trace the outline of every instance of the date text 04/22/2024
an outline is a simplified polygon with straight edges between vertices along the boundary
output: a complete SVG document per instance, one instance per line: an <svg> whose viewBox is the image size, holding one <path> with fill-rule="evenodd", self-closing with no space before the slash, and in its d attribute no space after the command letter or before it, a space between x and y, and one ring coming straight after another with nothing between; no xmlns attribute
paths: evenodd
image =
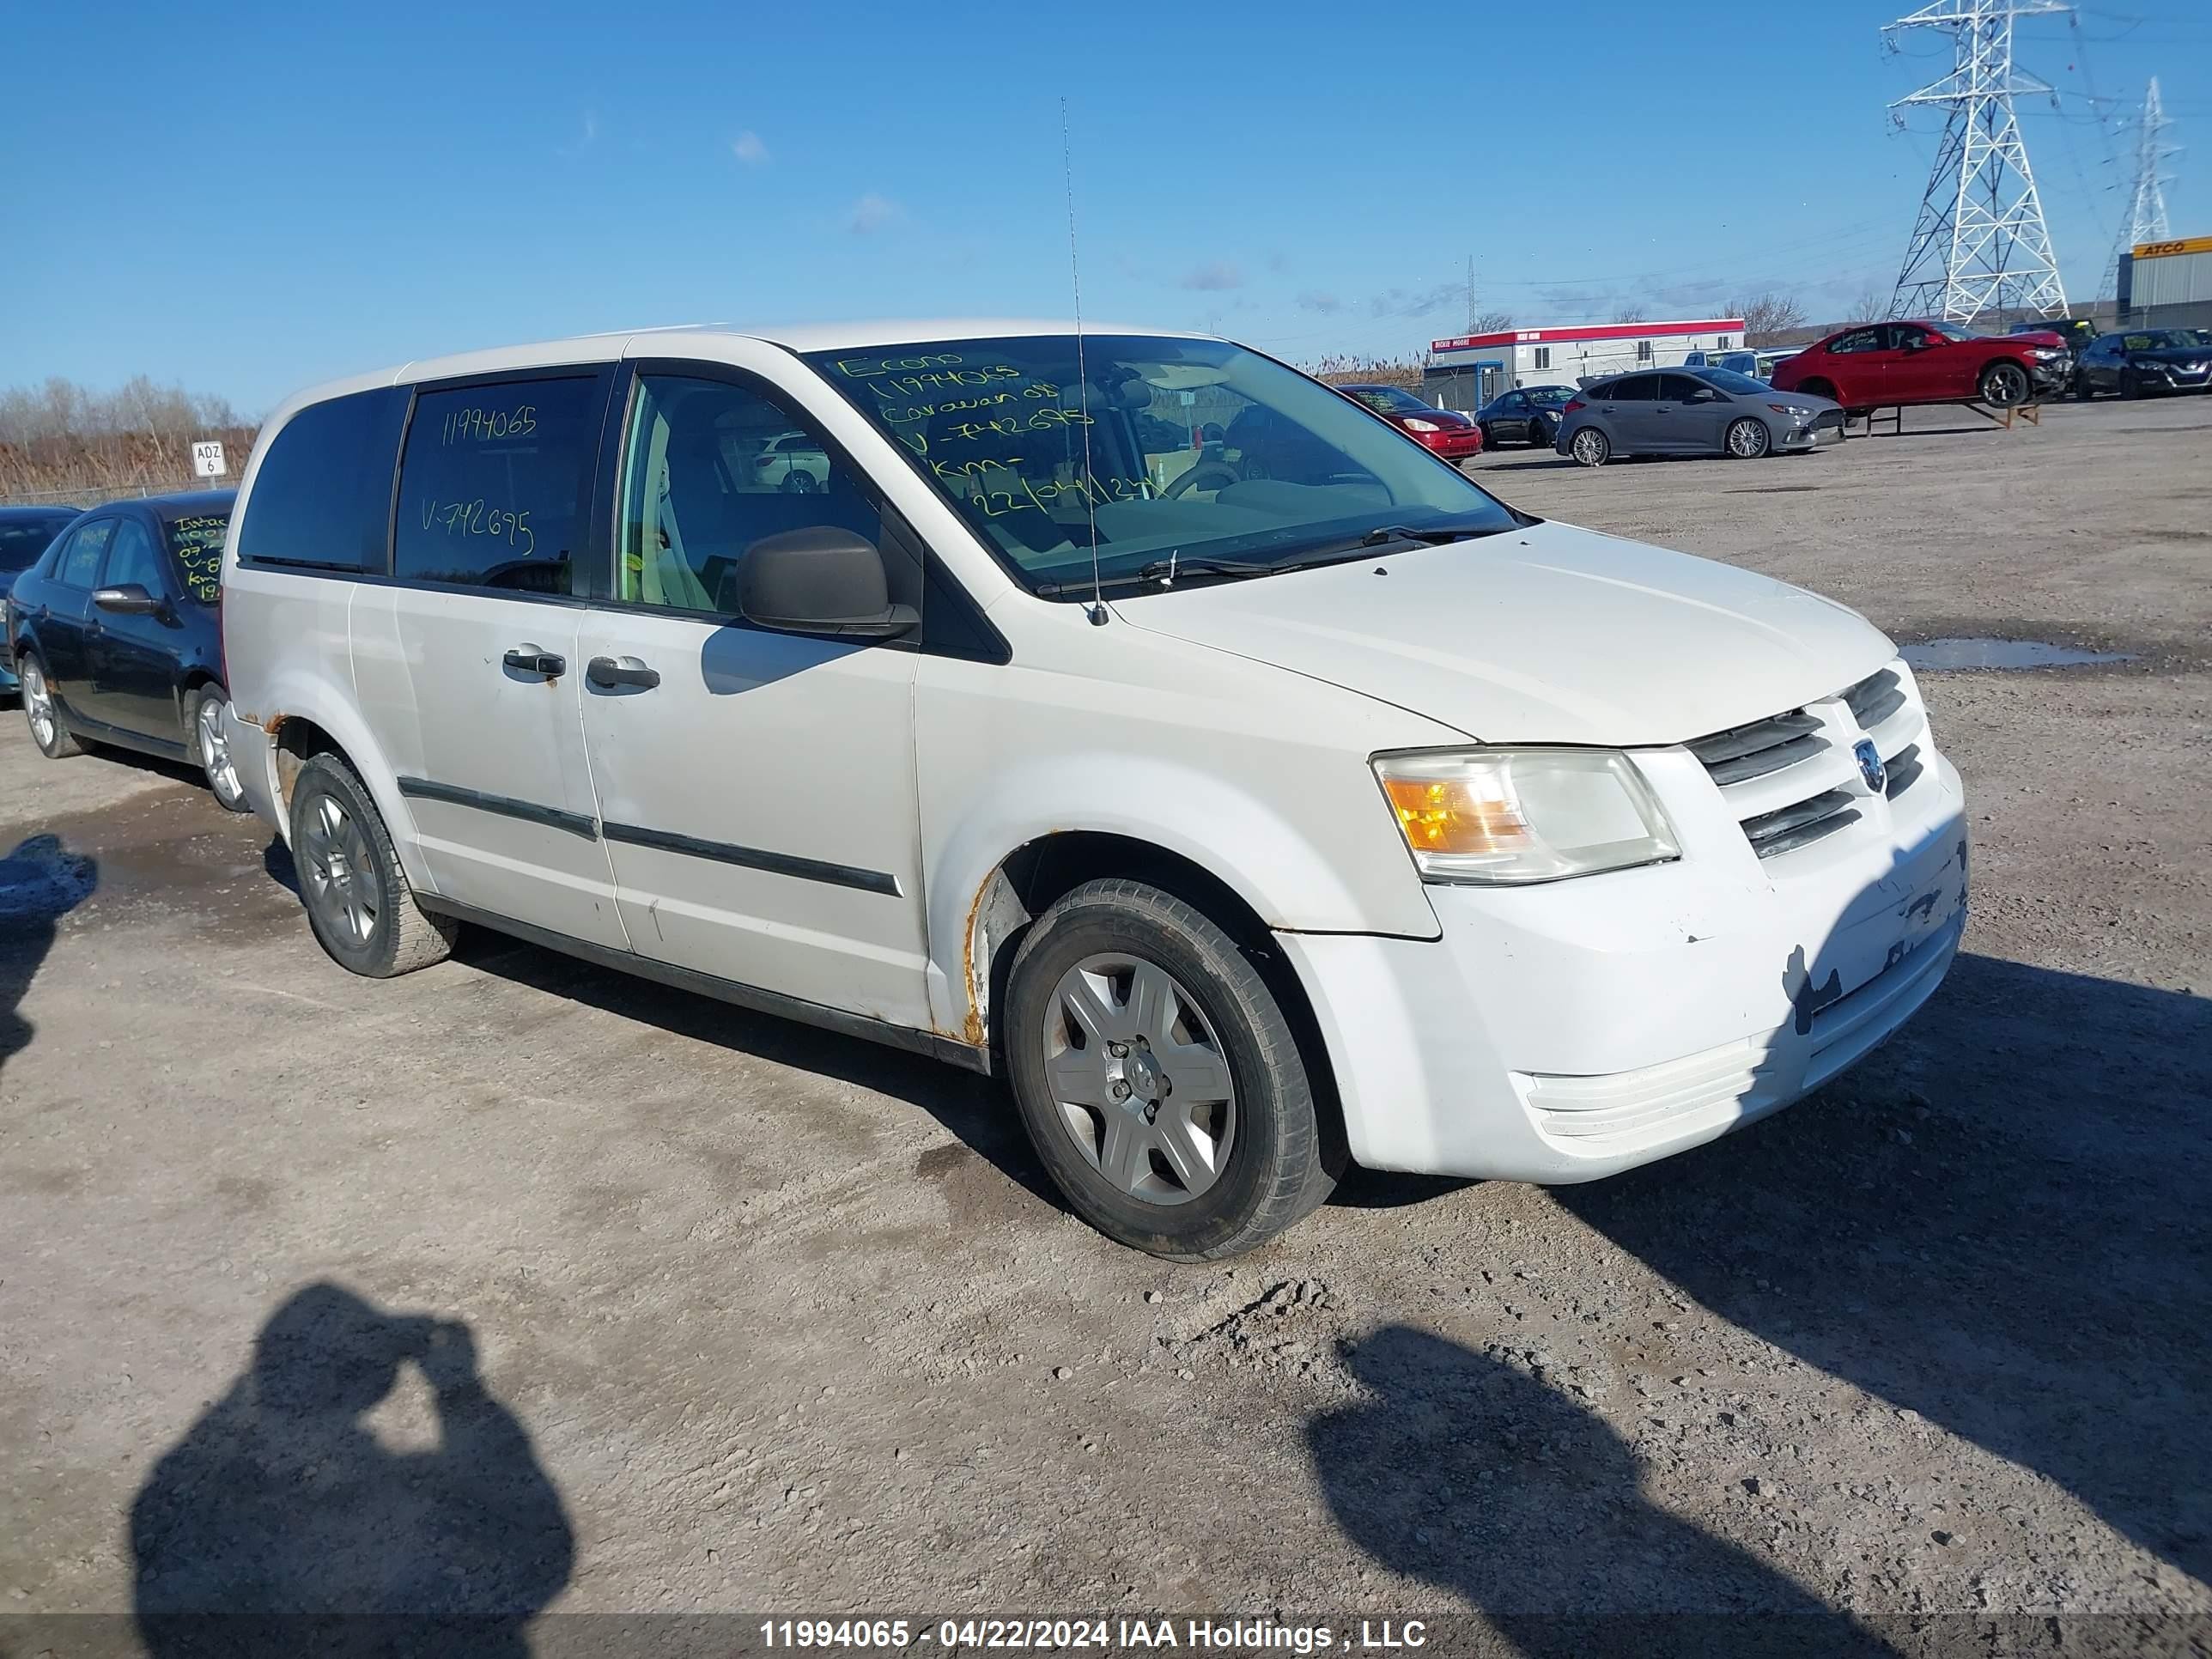
<svg viewBox="0 0 2212 1659"><path fill-rule="evenodd" d="M764 1648L898 1651L928 1644L952 1652L978 1650L1066 1651L1192 1649L1243 1652L1258 1650L1305 1654L1332 1650L1421 1649L1428 1633L1423 1620L1364 1620L1342 1629L1316 1624L1285 1624L1269 1620L1234 1620L1147 1619L975 1619L923 1621L860 1619L770 1619L759 1626Z"/></svg>

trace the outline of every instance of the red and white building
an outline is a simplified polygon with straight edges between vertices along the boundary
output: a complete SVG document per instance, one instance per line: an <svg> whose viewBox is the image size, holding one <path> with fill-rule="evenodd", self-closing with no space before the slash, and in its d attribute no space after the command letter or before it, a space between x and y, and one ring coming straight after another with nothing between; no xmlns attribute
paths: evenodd
<svg viewBox="0 0 2212 1659"><path fill-rule="evenodd" d="M1717 351L1742 348L1745 325L1741 317L1714 319L1522 328L1432 341L1431 379L1472 377L1480 381L1490 397L1520 386L1579 384L1582 380L1645 367L1680 366L1693 350Z"/></svg>

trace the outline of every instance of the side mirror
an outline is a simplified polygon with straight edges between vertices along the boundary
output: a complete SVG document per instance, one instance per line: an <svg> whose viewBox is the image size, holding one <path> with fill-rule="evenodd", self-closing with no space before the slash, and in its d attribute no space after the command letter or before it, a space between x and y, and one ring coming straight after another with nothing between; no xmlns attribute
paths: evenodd
<svg viewBox="0 0 2212 1659"><path fill-rule="evenodd" d="M1708 403L1720 400L1722 395L1717 388L1704 387L1692 393L1690 401L1693 403Z"/></svg>
<svg viewBox="0 0 2212 1659"><path fill-rule="evenodd" d="M161 616L167 609L166 602L150 594L143 585L133 583L100 588L94 592L93 602L98 608L115 614Z"/></svg>
<svg viewBox="0 0 2212 1659"><path fill-rule="evenodd" d="M804 634L866 639L891 639L912 631L921 621L914 607L890 603L884 567L878 548L847 529L830 526L813 526L775 534L757 541L747 550L742 568L740 611L746 619L765 628Z"/></svg>

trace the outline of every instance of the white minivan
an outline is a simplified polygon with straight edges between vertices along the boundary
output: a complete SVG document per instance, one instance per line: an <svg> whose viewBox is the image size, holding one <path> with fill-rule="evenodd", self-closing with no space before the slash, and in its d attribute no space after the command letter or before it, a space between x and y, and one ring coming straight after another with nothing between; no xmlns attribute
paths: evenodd
<svg viewBox="0 0 2212 1659"><path fill-rule="evenodd" d="M409 364L295 397L266 424L242 483L222 574L230 747L252 804L290 843L314 934L344 968L381 977L437 962L468 921L673 985L1006 1076L1038 1154L1077 1212L1116 1240L1179 1261L1248 1250L1314 1208L1345 1165L1563 1183L1602 1176L1704 1142L1814 1089L1889 1036L1939 985L1963 931L1967 850L1959 775L1935 747L1914 676L1856 611L1754 574L1517 513L1355 403L1265 356L1216 337L1012 322L621 334ZM790 487L793 435L822 476Z"/></svg>

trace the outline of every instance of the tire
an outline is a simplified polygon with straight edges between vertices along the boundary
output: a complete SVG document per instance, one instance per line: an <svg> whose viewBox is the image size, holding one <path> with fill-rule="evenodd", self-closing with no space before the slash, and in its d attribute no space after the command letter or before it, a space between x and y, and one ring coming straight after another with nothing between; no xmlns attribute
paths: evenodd
<svg viewBox="0 0 2212 1659"><path fill-rule="evenodd" d="M1494 450L1497 446L1497 441L1492 428L1487 424L1479 425L1478 430L1481 440L1482 450L1486 453Z"/></svg>
<svg viewBox="0 0 2212 1659"><path fill-rule="evenodd" d="M301 769L294 787L290 817L291 843L303 902L318 941L337 964L368 978L390 978L433 964L449 955L459 925L450 919L429 915L417 907L380 814L352 768L333 753L313 756Z"/></svg>
<svg viewBox="0 0 2212 1659"><path fill-rule="evenodd" d="M804 495L816 493L821 487L811 473L794 465L787 474L780 487L786 493Z"/></svg>
<svg viewBox="0 0 2212 1659"><path fill-rule="evenodd" d="M1012 1089L1037 1155L1078 1215L1109 1238L1165 1260L1194 1262L1232 1256L1257 1247L1313 1211L1330 1191L1310 1082L1289 1022L1264 981L1219 926L1183 900L1135 880L1087 882L1053 904L1022 939L1010 971L1005 1044Z"/></svg>
<svg viewBox="0 0 2212 1659"><path fill-rule="evenodd" d="M19 696L35 746L50 760L85 754L87 747L69 732L56 705L42 660L33 653L26 653L17 665L21 684Z"/></svg>
<svg viewBox="0 0 2212 1659"><path fill-rule="evenodd" d="M2077 373L2071 378L2069 389L2071 398L2078 402L2088 402L2094 399L2094 390L2085 375Z"/></svg>
<svg viewBox="0 0 2212 1659"><path fill-rule="evenodd" d="M2119 375L2119 396L2124 400L2137 400L2143 395L2141 381L2133 370L2124 369Z"/></svg>
<svg viewBox="0 0 2212 1659"><path fill-rule="evenodd" d="M228 693L219 685L206 685L197 690L188 700L186 732L190 758L202 769L216 802L228 811L243 813L251 810L229 750L223 722L228 710Z"/></svg>
<svg viewBox="0 0 2212 1659"><path fill-rule="evenodd" d="M1602 466L1610 459L1612 452L1609 440L1602 431L1593 426L1584 426L1575 432L1570 442L1570 454L1579 465L1592 468Z"/></svg>
<svg viewBox="0 0 2212 1659"><path fill-rule="evenodd" d="M1732 459L1753 459L1764 458L1772 451L1771 434L1764 420L1748 416L1732 421L1724 432L1724 453Z"/></svg>
<svg viewBox="0 0 2212 1659"><path fill-rule="evenodd" d="M1533 447L1546 448L1553 447L1555 441L1555 434L1547 434L1543 422L1540 418L1532 418L1528 426L1528 442Z"/></svg>
<svg viewBox="0 0 2212 1659"><path fill-rule="evenodd" d="M2028 402L2032 394L2032 387L2027 372L2016 363L2002 361L1987 365L1981 374L1978 385L1978 399L1989 407L2000 409L2014 407Z"/></svg>

